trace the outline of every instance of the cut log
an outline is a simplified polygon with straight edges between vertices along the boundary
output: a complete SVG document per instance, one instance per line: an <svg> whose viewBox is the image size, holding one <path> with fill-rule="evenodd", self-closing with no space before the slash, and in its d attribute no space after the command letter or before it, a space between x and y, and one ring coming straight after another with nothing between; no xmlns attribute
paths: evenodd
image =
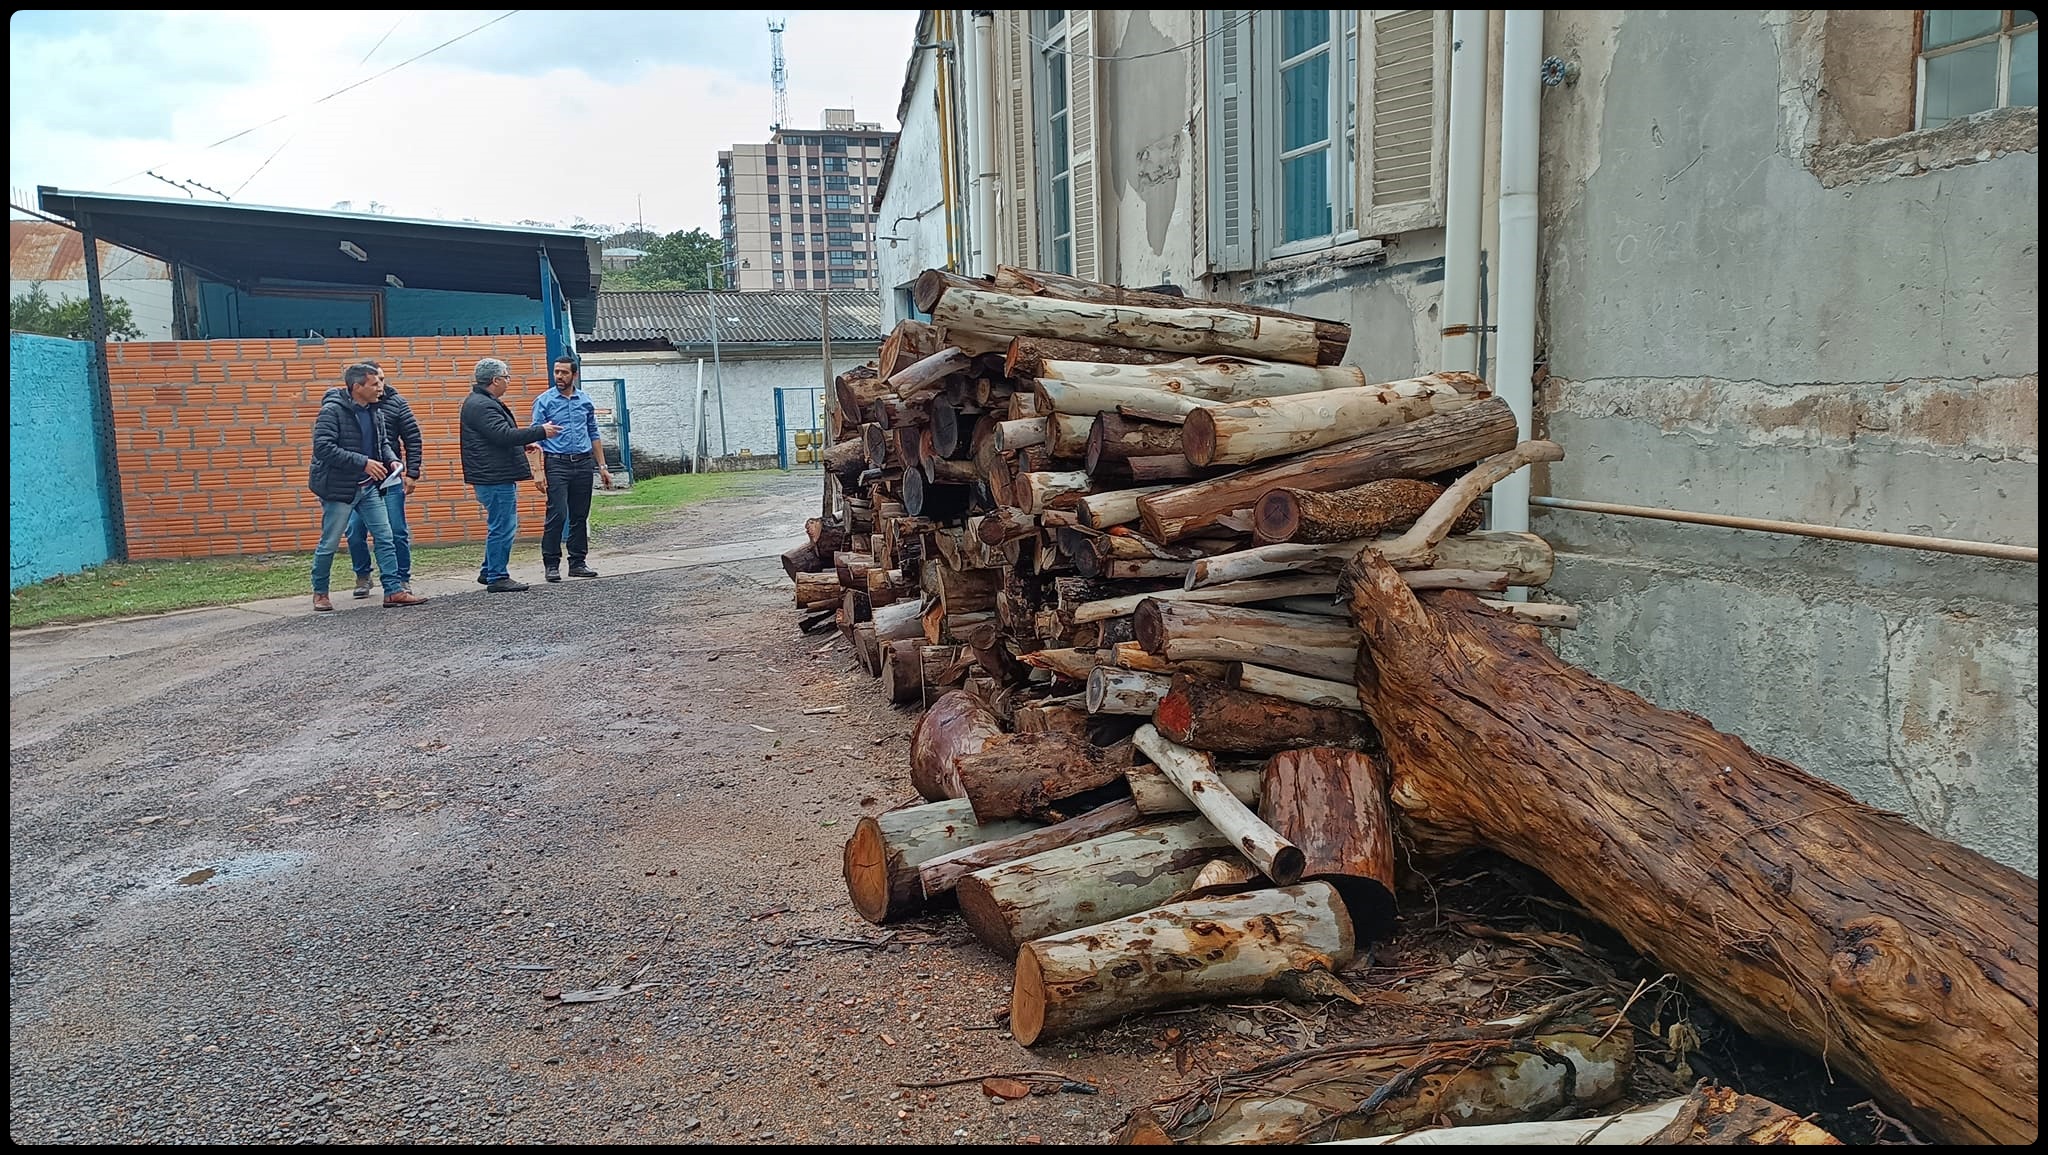
<svg viewBox="0 0 2048 1155"><path fill-rule="evenodd" d="M1024 653L1021 657L1025 663L1039 669L1046 670L1057 676L1080 682L1087 681L1092 671L1101 661L1106 660L1106 655L1099 655L1098 651L1073 648L1053 648Z"/></svg>
<svg viewBox="0 0 2048 1155"><path fill-rule="evenodd" d="M928 900L955 890L959 881L973 872L1021 860L1043 852L1080 843L1146 823L1149 819L1128 799L1120 799L1068 820L1030 830L1011 838L981 843L924 861L919 868L922 889Z"/></svg>
<svg viewBox="0 0 2048 1155"><path fill-rule="evenodd" d="M1213 402L1235 402L1368 387L1363 371L1349 366L1320 367L1226 356L1207 356L1151 365L1129 365L1080 360L1046 362L1038 376L1042 379L1155 390ZM1484 387L1475 376L1471 379L1474 387Z"/></svg>
<svg viewBox="0 0 2048 1155"><path fill-rule="evenodd" d="M1321 617L1147 598L1133 615L1137 638L1147 651L1176 661L1197 660L1250 662L1330 680L1347 677L1355 661L1360 634L1340 621Z"/></svg>
<svg viewBox="0 0 2048 1155"><path fill-rule="evenodd" d="M949 800L914 806L860 819L843 852L843 875L855 909L864 919L877 924L921 910L925 900L918 868L925 861L967 846L1011 837L1036 827L1035 823L1010 820L984 823L977 821L966 800Z"/></svg>
<svg viewBox="0 0 2048 1155"><path fill-rule="evenodd" d="M1039 379L1034 387L1040 408L1049 413L1076 415L1092 419L1100 413L1116 411L1125 406L1166 416L1183 416L1207 404L1199 400L1161 391L1127 386L1117 386Z"/></svg>
<svg viewBox="0 0 2048 1155"><path fill-rule="evenodd" d="M874 610L873 620L878 640L885 643L921 636L920 605L915 598L880 606Z"/></svg>
<svg viewBox="0 0 2048 1155"><path fill-rule="evenodd" d="M884 376L871 373L859 375L850 372L836 377L834 390L843 419L849 423L858 422L865 411L879 398L892 392Z"/></svg>
<svg viewBox="0 0 2048 1155"><path fill-rule="evenodd" d="M1768 1100L1726 1088L1702 1087L1688 1097L1674 1098L1621 1113L1567 1120L1496 1123L1441 1128L1425 1122L1420 1129L1377 1137L1338 1141L1358 1145L1454 1145L1516 1148L1537 1145L1841 1145L1840 1140L1803 1117Z"/></svg>
<svg viewBox="0 0 2048 1155"><path fill-rule="evenodd" d="M970 658L964 656L965 647L957 645L929 645L921 637L892 643L884 656L882 687L884 696L895 705L921 703L964 680Z"/></svg>
<svg viewBox="0 0 2048 1155"><path fill-rule="evenodd" d="M1150 289L1135 289L1089 281L1067 275L999 265L993 286L1002 290L1110 304L1127 304L1169 309L1199 307L1225 310L1247 316L1308 321L1314 326L1320 348L1316 364L1337 365L1345 358L1350 339L1349 325L1263 306L1231 302L1220 302L1197 299Z"/></svg>
<svg viewBox="0 0 2048 1155"><path fill-rule="evenodd" d="M1409 526L1442 494L1443 487L1420 479L1394 478L1327 493L1291 488L1278 488L1267 491L1259 500L1254 517L1256 537L1261 542L1327 543L1374 537ZM1477 507L1469 507L1451 528L1451 534L1468 533L1480 529L1484 518Z"/></svg>
<svg viewBox="0 0 2048 1155"><path fill-rule="evenodd" d="M939 333L934 326L910 317L899 321L882 345L876 363L878 376L885 380L899 371L938 352L941 347Z"/></svg>
<svg viewBox="0 0 2048 1155"><path fill-rule="evenodd" d="M1251 693L1271 696L1315 707L1360 711L1362 707L1355 684L1319 679L1245 662L1234 662L1229 665L1225 684Z"/></svg>
<svg viewBox="0 0 2048 1155"><path fill-rule="evenodd" d="M793 576L795 604L803 608L821 608L827 605L838 605L844 590L834 569L815 573L801 572Z"/></svg>
<svg viewBox="0 0 2048 1155"><path fill-rule="evenodd" d="M1334 595L1337 580L1332 576L1310 575L1268 578L1225 585L1215 585L1196 590L1174 589L1128 594L1080 603L1073 610L1073 620L1077 623L1100 621L1132 615L1145 600L1152 598L1176 602L1212 604L1239 604L1305 595Z"/></svg>
<svg viewBox="0 0 2048 1155"><path fill-rule="evenodd" d="M1127 461L1133 457L1172 456L1183 453L1182 436L1183 425L1134 420L1113 411L1098 414L1092 419L1085 449L1086 467L1090 473L1100 473L1107 466Z"/></svg>
<svg viewBox="0 0 2048 1155"><path fill-rule="evenodd" d="M931 410L931 429L933 446L939 458L952 459L961 457L970 449L980 418L975 414L964 414L956 405L934 404Z"/></svg>
<svg viewBox="0 0 2048 1155"><path fill-rule="evenodd" d="M1215 827L1230 838L1233 846L1277 884L1290 885L1300 878L1304 860L1301 850L1273 831L1230 792L1217 775L1211 754L1183 747L1164 738L1153 725L1145 725L1131 739L1135 748L1164 772Z"/></svg>
<svg viewBox="0 0 2048 1155"><path fill-rule="evenodd" d="M1219 856L1233 854L1228 840L1197 814L1140 825L977 871L959 879L957 893L962 917L977 939L1000 956L1014 958L1024 943L1150 910L1190 887L1204 865Z"/></svg>
<svg viewBox="0 0 2048 1155"><path fill-rule="evenodd" d="M1039 529L1037 518L1026 510L1005 506L980 519L975 532L985 546L999 546L1009 541L1036 535Z"/></svg>
<svg viewBox="0 0 2048 1155"><path fill-rule="evenodd" d="M1536 625L1564 629L1576 629L1580 615L1577 607L1547 603L1514 602L1483 597L1478 599L1479 604L1495 611Z"/></svg>
<svg viewBox="0 0 2048 1155"><path fill-rule="evenodd" d="M1129 748L1100 748L1073 734L1061 732L1013 733L987 743L979 752L958 759L959 777L967 797L984 820L1018 817L1060 821L1093 807L1072 802L1112 783L1119 783L1131 760Z"/></svg>
<svg viewBox="0 0 2048 1155"><path fill-rule="evenodd" d="M1087 708L1089 713L1151 716L1161 700L1172 688L1172 679L1166 675L1119 669L1109 666L1097 665L1088 673Z"/></svg>
<svg viewBox="0 0 2048 1155"><path fill-rule="evenodd" d="M822 462L825 469L836 476L843 487L852 488L857 484L859 476L867 465L865 440L860 436L855 436L831 446L824 451Z"/></svg>
<svg viewBox="0 0 2048 1155"><path fill-rule="evenodd" d="M1077 506L1082 498L1093 492L1092 480L1085 471L1066 471L1027 472L1020 476L1019 504L1031 513L1038 514L1055 509L1071 510Z"/></svg>
<svg viewBox="0 0 2048 1155"><path fill-rule="evenodd" d="M1152 719L1160 734L1172 741L1197 750L1232 753L1255 753L1320 746L1371 747L1378 741L1363 713L1305 705L1283 698L1234 689L1216 681L1180 675L1173 678L1171 691L1159 701Z"/></svg>
<svg viewBox="0 0 2048 1155"><path fill-rule="evenodd" d="M916 405L936 397L945 387L950 377L967 371L972 361L971 356L960 349L949 347L896 372L888 379L892 390L906 405Z"/></svg>
<svg viewBox="0 0 2048 1155"><path fill-rule="evenodd" d="M1150 485L1171 481L1186 481L1215 476L1222 471L1199 468L1191 464L1183 454L1175 456L1133 457L1121 463L1122 470L1128 473L1133 484Z"/></svg>
<svg viewBox="0 0 2048 1155"><path fill-rule="evenodd" d="M1176 353L1039 337L1017 337L1012 339L1005 359L1004 374L1012 379L1027 380L1041 376L1040 369L1046 361L1085 361L1105 363L1147 365L1180 359Z"/></svg>
<svg viewBox="0 0 2048 1155"><path fill-rule="evenodd" d="M1167 309L1056 300L955 287L947 290L933 308L932 319L950 333L956 330L994 337L1040 336L1177 352L1187 355L1224 354L1316 365L1323 353L1315 322L1289 318L1253 318L1224 309L1207 307Z"/></svg>
<svg viewBox="0 0 2048 1155"><path fill-rule="evenodd" d="M935 305L950 288L961 288L987 290L996 288L991 277L973 278L939 269L928 269L919 275L912 288L913 301L918 312L930 316Z"/></svg>
<svg viewBox="0 0 2048 1155"><path fill-rule="evenodd" d="M1262 770L1258 815L1277 833L1300 848L1304 856L1303 879L1330 882L1344 898L1362 942L1379 941L1392 931L1395 918L1394 871L1395 855L1385 768L1372 756L1354 749L1318 747L1275 753Z"/></svg>
<svg viewBox="0 0 2048 1155"><path fill-rule="evenodd" d="M827 562L821 557L814 543L806 540L779 556L786 573L793 582L799 573L811 573L821 571Z"/></svg>
<svg viewBox="0 0 2048 1155"><path fill-rule="evenodd" d="M1156 765L1146 761L1127 769L1125 776L1133 804L1145 815L1160 815L1195 812L1194 802ZM1262 771L1218 769L1215 773L1225 789L1241 802L1249 806L1258 802Z"/></svg>
<svg viewBox="0 0 2048 1155"><path fill-rule="evenodd" d="M1284 460L1243 470L1143 498L1139 505L1148 536L1168 542L1199 534L1234 512L1252 510L1265 491L1281 486L1328 492L1390 477L1426 478L1513 448L1518 440L1513 411L1500 398L1490 398L1458 409Z"/></svg>
<svg viewBox="0 0 2048 1155"><path fill-rule="evenodd" d="M1112 664L1120 668L1170 675L1184 672L1203 677L1224 678L1228 668L1227 663L1207 662L1190 662L1176 663L1147 652L1134 640L1116 643L1109 647L1112 652Z"/></svg>
<svg viewBox="0 0 2048 1155"><path fill-rule="evenodd" d="M1027 1046L1144 1010L1192 1001L1251 996L1291 989L1308 971L1335 972L1351 961L1355 951L1350 919L1334 889L1324 883L1309 884L1180 903L1027 943L1018 952L1009 1023L1016 1042Z"/></svg>
<svg viewBox="0 0 2048 1155"><path fill-rule="evenodd" d="M1324 544L1279 543L1200 559L1191 566L1187 581L1190 589L1282 574L1335 574L1356 553L1369 546L1401 570L1456 570L1506 574L1508 584L1539 585L1549 581L1556 557L1548 543L1534 534L1499 531L1482 531L1434 542L1402 536Z"/></svg>
<svg viewBox="0 0 2048 1155"><path fill-rule="evenodd" d="M1083 526L1098 529L1104 529L1137 521L1139 516L1138 499L1150 493L1162 492L1166 486L1151 486L1089 494L1083 497L1075 508Z"/></svg>
<svg viewBox="0 0 2048 1155"><path fill-rule="evenodd" d="M1365 637L1356 678L1363 703L1381 725L1404 827L1423 854L1483 844L1544 872L1592 913L1746 1030L1815 1052L1874 1092L1887 1109L1939 1142L2032 1143L2038 1130L2038 881L1948 841L1714 729L1698 715L1666 710L1559 660L1527 626L1477 608L1467 594L1446 592L1419 603L1377 553L1365 551L1344 574L1349 603Z"/></svg>
<svg viewBox="0 0 2048 1155"><path fill-rule="evenodd" d="M971 695L963 691L951 691L940 696L919 719L912 731L909 771L911 785L923 797L932 801L965 798L965 788L960 779L959 760L978 753L1004 733L999 719Z"/></svg>
<svg viewBox="0 0 2048 1155"><path fill-rule="evenodd" d="M1198 466L1237 465L1303 452L1469 406L1484 383L1470 373L1436 373L1413 379L1357 388L1222 403L1190 413L1184 427L1184 449L1189 461Z"/></svg>
<svg viewBox="0 0 2048 1155"><path fill-rule="evenodd" d="M1046 417L1034 417L1003 421L997 424L995 436L995 447L998 452L1013 453L1021 449L1044 444L1048 437L1051 418Z"/></svg>
<svg viewBox="0 0 2048 1155"><path fill-rule="evenodd" d="M1207 1097L1200 1089L1140 1109L1125 1128L1125 1140L1196 1144L1285 1144L1341 1141L1406 1131L1448 1118L1471 1123L1514 1121L1613 1102L1626 1088L1634 1063L1632 1034L1611 1011L1572 1017L1531 1029L1508 1021L1446 1036L1338 1044L1290 1054L1230 1074L1229 1085L1244 1090L1213 1099L1213 1110L1188 1110Z"/></svg>

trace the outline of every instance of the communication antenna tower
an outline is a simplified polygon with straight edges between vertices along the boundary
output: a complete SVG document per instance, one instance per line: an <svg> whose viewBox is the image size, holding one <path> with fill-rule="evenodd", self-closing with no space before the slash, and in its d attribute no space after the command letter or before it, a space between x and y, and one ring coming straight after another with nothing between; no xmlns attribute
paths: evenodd
<svg viewBox="0 0 2048 1155"><path fill-rule="evenodd" d="M771 34L772 52L772 81L774 97L773 120L772 128L779 131L788 118L787 74L782 39L782 34L786 26L786 20L771 18L766 23Z"/></svg>

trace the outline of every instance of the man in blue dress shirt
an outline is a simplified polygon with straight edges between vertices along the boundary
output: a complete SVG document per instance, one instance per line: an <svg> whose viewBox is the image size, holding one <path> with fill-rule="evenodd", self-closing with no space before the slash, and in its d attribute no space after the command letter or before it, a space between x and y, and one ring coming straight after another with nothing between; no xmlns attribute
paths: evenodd
<svg viewBox="0 0 2048 1155"><path fill-rule="evenodd" d="M533 401L532 423L550 422L560 427L560 432L528 449L542 456L541 468L535 470L535 484L546 496L546 515L541 549L547 582L562 581L560 565L566 543L570 577L598 577L586 563L588 544L588 516L593 492L593 474L607 490L612 484L599 435L594 403L580 391L580 357L571 350L558 357L552 367L553 386Z"/></svg>

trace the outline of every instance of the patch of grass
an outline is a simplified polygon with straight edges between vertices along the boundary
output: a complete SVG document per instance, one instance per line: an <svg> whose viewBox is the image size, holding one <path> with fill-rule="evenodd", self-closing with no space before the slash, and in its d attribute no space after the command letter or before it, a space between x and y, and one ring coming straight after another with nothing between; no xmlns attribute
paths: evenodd
<svg viewBox="0 0 2048 1155"><path fill-rule="evenodd" d="M630 491L616 494L598 494L593 501L589 524L593 531L639 525L692 503L713 498L746 494L757 487L758 479L745 473L706 473L702 474L673 474L636 481Z"/></svg>
<svg viewBox="0 0 2048 1155"><path fill-rule="evenodd" d="M311 552L243 557L111 563L23 588L10 594L10 629L44 625L153 614L310 593ZM670 475L638 481L630 492L607 495L592 503L592 530L641 524L700 500L751 492L757 480L744 474ZM411 563L416 577L438 576L477 568L483 546L479 543L415 548ZM345 596L354 581L345 551L337 553L331 588ZM538 541L539 525L523 525L522 546Z"/></svg>

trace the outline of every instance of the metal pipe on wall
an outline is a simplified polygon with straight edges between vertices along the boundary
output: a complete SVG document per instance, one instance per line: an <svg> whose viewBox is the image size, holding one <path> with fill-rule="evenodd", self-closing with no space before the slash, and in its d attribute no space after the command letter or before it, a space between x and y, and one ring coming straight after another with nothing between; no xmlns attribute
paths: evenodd
<svg viewBox="0 0 2048 1155"><path fill-rule="evenodd" d="M1543 14L1542 10L1508 10L1505 19L1501 113L1501 163L1499 215L1501 285L1497 367L1494 383L1496 394L1508 402L1516 417L1520 439L1531 437L1536 324L1538 184ZM1522 469L1492 488L1491 528L1519 532L1528 530L1529 472Z"/></svg>
<svg viewBox="0 0 2048 1155"><path fill-rule="evenodd" d="M1484 169L1485 73L1487 61L1486 10L1458 10L1453 13L1447 161L1445 271L1440 309L1441 339L1440 365L1446 371L1478 372L1479 274L1478 268Z"/></svg>
<svg viewBox="0 0 2048 1155"><path fill-rule="evenodd" d="M1529 498L1531 505L1580 512L1651 519L1849 542L2033 563L2038 565L2038 548L1917 535L1821 526L1808 523L1539 496Z"/></svg>
<svg viewBox="0 0 2048 1155"><path fill-rule="evenodd" d="M993 274L995 199L997 176L993 162L994 59L993 10L975 10L966 72L969 78L968 105L969 156L972 169L972 195L969 219L970 238L968 276Z"/></svg>

